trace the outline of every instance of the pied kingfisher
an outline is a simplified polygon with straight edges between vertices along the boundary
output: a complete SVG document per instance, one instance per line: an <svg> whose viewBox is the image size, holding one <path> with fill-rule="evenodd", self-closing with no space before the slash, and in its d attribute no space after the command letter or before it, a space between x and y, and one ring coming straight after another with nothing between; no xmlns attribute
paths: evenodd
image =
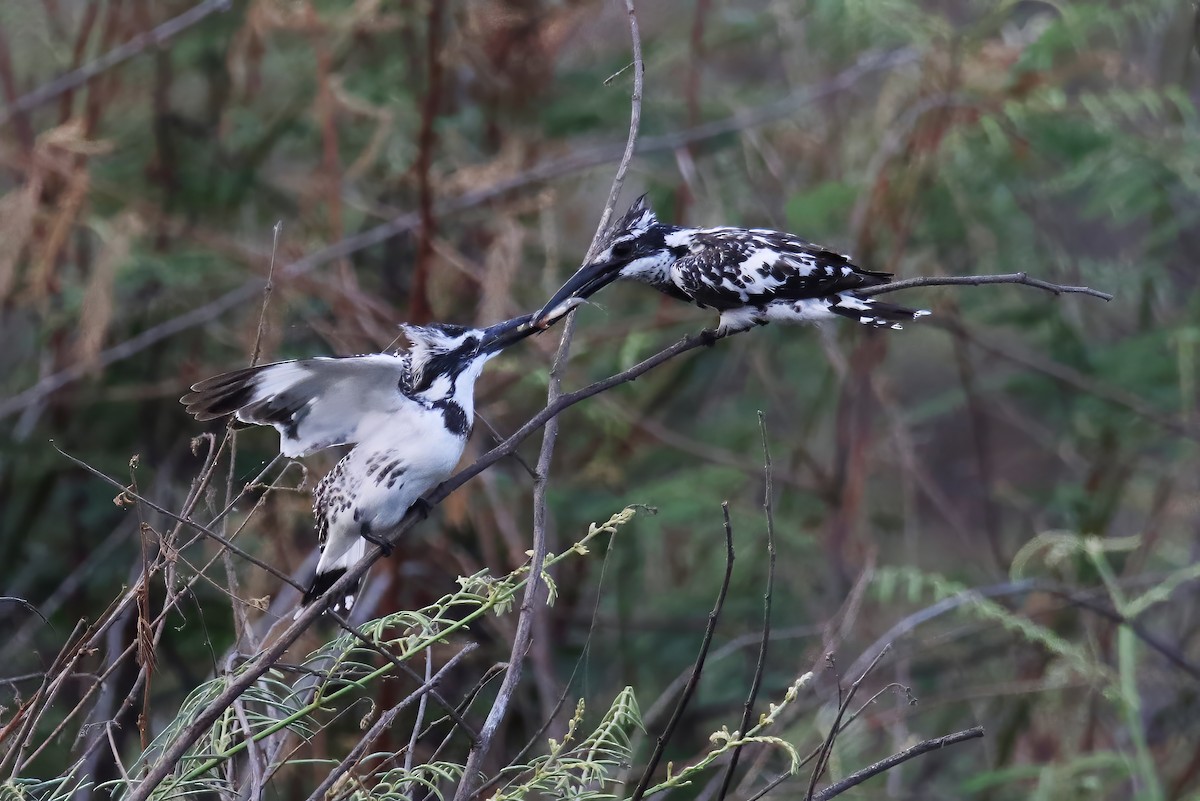
<svg viewBox="0 0 1200 801"><path fill-rule="evenodd" d="M402 519L411 506L424 504L422 496L449 476L460 459L473 424L475 383L485 363L506 347L541 329L530 324L534 315L525 315L482 330L446 324L400 326L411 343L407 352L285 361L233 371L201 381L181 400L198 420L204 421L232 414L240 424L272 425L280 432L280 452L286 457L302 457L335 445L354 446L319 483L314 493L313 511L321 554L312 582L301 604L311 604L365 554L368 540L391 552L384 533ZM359 588L356 584L331 606L336 611L349 611ZM575 304L569 303L549 316L556 319Z"/></svg>
<svg viewBox="0 0 1200 801"><path fill-rule="evenodd" d="M616 279L644 282L672 297L720 312L717 336L772 322L816 322L842 316L872 327L901 328L900 322L930 314L925 310L914 310L856 295L853 290L884 284L892 277L887 273L861 270L846 257L784 232L729 227L691 228L661 224L642 194L610 232L606 249L572 276L545 305L544 314L571 298L585 299Z"/></svg>

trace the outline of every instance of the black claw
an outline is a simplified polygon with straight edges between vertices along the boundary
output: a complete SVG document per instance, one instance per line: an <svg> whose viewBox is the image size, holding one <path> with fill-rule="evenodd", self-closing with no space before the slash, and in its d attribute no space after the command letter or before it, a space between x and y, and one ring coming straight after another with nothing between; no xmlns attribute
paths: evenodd
<svg viewBox="0 0 1200 801"><path fill-rule="evenodd" d="M432 509L431 505L423 498L419 498L411 505L410 510L416 513L422 521L427 519Z"/></svg>
<svg viewBox="0 0 1200 801"><path fill-rule="evenodd" d="M711 329L702 329L699 335L704 346L709 347L714 346L720 337L717 330Z"/></svg>
<svg viewBox="0 0 1200 801"><path fill-rule="evenodd" d="M385 538L374 534L368 521L363 521L360 528L360 535L366 540L380 547L382 554L386 557L390 557L394 549L394 545Z"/></svg>

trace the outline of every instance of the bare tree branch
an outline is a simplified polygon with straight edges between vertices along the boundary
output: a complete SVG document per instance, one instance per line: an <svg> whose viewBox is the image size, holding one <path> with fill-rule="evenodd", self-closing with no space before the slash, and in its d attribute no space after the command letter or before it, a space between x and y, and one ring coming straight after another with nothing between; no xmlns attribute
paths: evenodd
<svg viewBox="0 0 1200 801"><path fill-rule="evenodd" d="M49 624L48 619L31 603L19 597L5 596L0 597L0 603L13 603L21 606L39 617L44 623Z"/></svg>
<svg viewBox="0 0 1200 801"><path fill-rule="evenodd" d="M328 613L338 623L341 628L349 633L367 648L381 655L402 672L417 680L421 680L421 675L411 667L399 659L376 641L368 637L357 627L349 623L343 616L332 611ZM462 728L472 742L478 740L478 735L470 725L458 712L455 707L436 690L431 690L430 694L443 708L456 725Z"/></svg>
<svg viewBox="0 0 1200 801"><path fill-rule="evenodd" d="M920 755L962 742L983 737L985 733L983 727L979 726L963 731L924 741L854 773L812 797L813 801L827 801L873 777Z"/></svg>
<svg viewBox="0 0 1200 801"><path fill-rule="evenodd" d="M890 644L879 651L875 657L851 685L848 691L840 701L837 714L829 733L819 750L817 763L813 770L807 793L805 797L808 801L813 801L816 784L827 767L834 744L838 736L844 730L843 719L860 687L890 648ZM828 654L827 659L832 661L832 654ZM839 678L838 689L840 695L841 687Z"/></svg>
<svg viewBox="0 0 1200 801"><path fill-rule="evenodd" d="M771 616L776 558L774 533L773 496L773 468L764 413L760 410L757 414L762 438L764 485L763 508L765 518L768 560L768 574L763 599L763 622L758 656L750 688L744 706L743 714L738 731L744 735L750 728L753 718L753 710L766 665L771 630ZM723 801L730 789L743 747L739 746L734 750L716 797L718 801Z"/></svg>
<svg viewBox="0 0 1200 801"><path fill-rule="evenodd" d="M972 286L996 284L1017 284L1039 288L1057 295L1074 293L1088 295L1108 301L1113 299L1114 295L1090 287L1061 285L1028 276L1024 271L1018 273L972 276L934 276L905 279L858 290L854 293L865 297L924 286L968 285Z"/></svg>
<svg viewBox="0 0 1200 801"><path fill-rule="evenodd" d="M309 796L307 801L318 801L327 797L327 791L352 767L363 757L367 750L384 731L391 727L399 713L418 699L424 699L428 693L432 692L449 671L467 655L478 647L477 643L469 642L440 669L415 690L381 715L338 765L329 773ZM414 730L414 734L420 730L418 725Z"/></svg>

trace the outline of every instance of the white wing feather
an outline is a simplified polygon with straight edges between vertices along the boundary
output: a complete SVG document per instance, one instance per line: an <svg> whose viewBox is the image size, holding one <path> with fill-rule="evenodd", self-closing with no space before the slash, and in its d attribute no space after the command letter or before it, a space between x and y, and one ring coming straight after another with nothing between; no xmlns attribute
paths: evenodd
<svg viewBox="0 0 1200 801"><path fill-rule="evenodd" d="M287 457L300 457L331 446L357 443L367 436L382 414L390 414L416 402L402 393L401 385L408 374L404 355L378 354L343 358L320 358L282 362L231 372L208 379L193 386L193 391L181 400L200 421L231 414L242 423L273 426L281 433L280 452Z"/></svg>

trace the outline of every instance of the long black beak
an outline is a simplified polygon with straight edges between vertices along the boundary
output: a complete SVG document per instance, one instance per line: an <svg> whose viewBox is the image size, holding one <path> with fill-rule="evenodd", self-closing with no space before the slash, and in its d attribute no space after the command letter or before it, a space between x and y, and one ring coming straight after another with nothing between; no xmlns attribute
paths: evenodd
<svg viewBox="0 0 1200 801"><path fill-rule="evenodd" d="M483 329L477 349L477 353L484 354L494 354L540 330L534 324L535 314L526 314Z"/></svg>
<svg viewBox="0 0 1200 801"><path fill-rule="evenodd" d="M561 316L560 306L572 299L586 299L616 279L626 262L611 260L594 262L580 268L553 296L536 315L533 324L543 329L547 324L547 318Z"/></svg>

